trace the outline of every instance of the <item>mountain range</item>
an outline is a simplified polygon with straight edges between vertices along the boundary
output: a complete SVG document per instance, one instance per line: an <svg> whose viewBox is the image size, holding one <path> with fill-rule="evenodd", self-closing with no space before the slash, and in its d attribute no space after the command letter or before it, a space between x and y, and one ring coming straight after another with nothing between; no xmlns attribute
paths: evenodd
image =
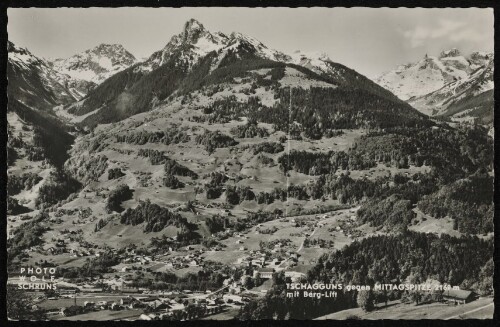
<svg viewBox="0 0 500 327"><path fill-rule="evenodd" d="M164 48L154 53L145 61L137 63L114 75L94 89L81 101L69 106L68 112L77 116L87 115L82 124L93 125L97 122L112 122L137 113L149 110L161 103L166 101L168 97L193 91L209 84L214 84L214 80L229 77L228 70L236 70L243 63L263 67L277 65L306 69L308 74L317 79L332 85L370 93L389 101L403 105L394 95L362 75L340 64L333 62L323 54L315 55L296 53L289 55L269 48L254 38L237 33L226 35L220 32L212 33L196 20L190 20L185 25L181 33L172 37Z"/></svg>
<svg viewBox="0 0 500 327"><path fill-rule="evenodd" d="M69 106L68 110L57 110L59 114L78 122L85 120L91 124L97 120L110 121L152 108L161 100L184 87L180 81L197 74L203 78L236 59L254 57L284 64L301 66L337 84L350 84L356 88L363 88L390 98L392 93L426 115L445 117L453 121L477 121L484 124L491 124L493 117L493 53L475 52L466 57L456 49L442 51L439 56L426 56L420 61L399 66L394 70L386 72L374 80L384 89L372 83L363 76L344 66L333 62L325 53L303 53L299 51L288 54L270 48L254 38L235 32L228 35L221 32L211 32L194 18L186 22L181 33L173 36L163 49L155 52L147 59L139 61L120 44L102 44L65 59L45 59L34 56L29 50L17 47L10 41L8 45L10 69L16 70L10 83L20 86L8 90L19 92L18 99L27 105L33 104L40 96L44 103L37 105L48 109L58 105ZM161 90L143 91L140 85L149 85L154 78L156 85L159 75L163 82L168 74L170 80ZM132 95L136 87L142 94ZM100 112L104 106L110 107L110 110ZM116 116L117 103L121 107ZM161 66L169 74L161 72ZM105 80L106 84L96 89Z"/></svg>
<svg viewBox="0 0 500 327"><path fill-rule="evenodd" d="M21 159L28 165L21 167L19 173L45 174L36 166L36 160L46 159L48 168L71 170L80 182L87 182L92 169L81 171L79 167L92 158L85 156L86 143L95 143L94 137L80 135L78 131L96 129L94 136L101 141L99 148L113 147L113 140L134 137L129 130L141 120L156 122L145 129L147 141L155 132L164 135L164 142L178 142L188 137L174 125L185 125L187 119L208 133L206 141L194 141L193 148L202 146L196 142L207 142L206 151L212 152L226 142L232 142L226 135L210 134L206 128L206 119L215 123L244 119L273 127L277 134L289 132L297 141L303 137L314 139L336 135L338 128L383 128L401 126L424 126L432 124L426 117L388 91L354 70L332 61L324 54L305 54L298 52L288 55L270 48L254 38L238 33L209 32L201 23L193 19L186 22L181 32L170 39L163 49L157 51L144 61L137 62L133 56L120 45L101 45L66 59L46 60L9 42L8 47L9 110L8 119L13 137L8 149L12 160ZM269 134L264 128L237 126L233 132L239 135ZM98 127L103 123L121 123L105 132ZM162 128L152 128L157 126L172 126L172 136ZM200 108L209 115L203 118L198 115ZM183 113L184 119L173 112L174 109ZM46 178L39 183L46 184L52 179ZM197 139L203 137L196 132L193 137Z"/></svg>
<svg viewBox="0 0 500 327"><path fill-rule="evenodd" d="M467 56L462 55L460 51L456 48L440 52L439 56L426 56L417 62L399 66L394 70L385 73L376 79L376 82L427 115L448 117L453 121L477 121L484 124L491 124L493 120L493 63L494 57L493 53L474 52Z"/></svg>
<svg viewBox="0 0 500 327"><path fill-rule="evenodd" d="M8 56L9 82L10 86L8 90L13 97L27 105L45 109L74 102L84 97L89 91L109 77L133 64L137 60L120 45L101 44L93 48L65 59L48 60L32 54L28 49L20 47L9 41L7 46Z"/></svg>

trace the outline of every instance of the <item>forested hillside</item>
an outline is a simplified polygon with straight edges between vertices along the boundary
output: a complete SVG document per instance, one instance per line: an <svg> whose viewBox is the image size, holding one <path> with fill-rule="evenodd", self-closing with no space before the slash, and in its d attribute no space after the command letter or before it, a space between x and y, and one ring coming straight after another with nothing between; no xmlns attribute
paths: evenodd
<svg viewBox="0 0 500 327"><path fill-rule="evenodd" d="M475 237L454 238L445 235L440 237L431 234L411 233L403 233L393 236L379 236L367 238L359 242L355 242L341 250L321 257L317 265L307 273L307 282L353 285L396 284L400 282L421 283L431 279L468 289L472 288L483 294L492 293L492 279L487 274L492 264L491 256L493 249L493 241L484 241ZM339 290L336 298L286 297L286 280L282 274L278 274L273 280L275 284L262 300L252 302L241 309L238 318L242 320L275 319L309 319L356 306L359 292ZM402 291L374 292L373 296L379 303L407 296L418 302L417 298L424 300L425 293Z"/></svg>

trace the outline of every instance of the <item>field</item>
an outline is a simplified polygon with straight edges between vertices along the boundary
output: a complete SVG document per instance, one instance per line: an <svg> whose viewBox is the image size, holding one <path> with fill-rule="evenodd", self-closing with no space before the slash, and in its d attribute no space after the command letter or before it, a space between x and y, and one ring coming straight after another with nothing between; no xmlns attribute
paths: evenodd
<svg viewBox="0 0 500 327"><path fill-rule="evenodd" d="M438 303L427 304L417 306L413 304L402 304L396 301L389 303L388 307L377 309L375 311L367 313L359 308L345 310L321 317L316 320L332 319L333 320L342 320L356 317L360 319L372 320L383 319L391 319L395 320L400 319L410 320L415 319L493 319L494 305L492 297L487 297L462 305L456 306Z"/></svg>
<svg viewBox="0 0 500 327"><path fill-rule="evenodd" d="M95 302L102 301L108 301L119 302L121 298L126 295L91 295L81 296L77 295L76 300L76 305L83 306L85 301L91 301ZM40 307L48 310L55 309L63 307L67 307L71 306L75 304L75 298L61 298L53 300L45 300L36 304Z"/></svg>
<svg viewBox="0 0 500 327"><path fill-rule="evenodd" d="M218 314L208 316L200 319L201 320L232 320L236 316L239 311L239 309L235 308L230 308Z"/></svg>
<svg viewBox="0 0 500 327"><path fill-rule="evenodd" d="M340 249L346 245L354 241L355 237L351 237L342 230L337 229L344 222L348 220L354 215L354 209L344 209L323 214L296 216L292 216L262 223L250 229L248 232L227 238L221 242L227 246L223 251L208 251L202 256L207 259L218 261L228 264L236 264L238 259L249 255L250 251L255 251L260 250L260 243L278 240L288 239L292 242L280 250L290 250L296 252L300 255L297 265L293 270L304 272L304 266L310 267L322 255L331 251L331 249L315 247L304 247L304 241L306 238L315 239L321 239L327 241L333 241L333 249ZM373 235L375 232L374 228L364 225L354 228L360 230L366 235ZM274 233L268 234L257 232L260 230L276 230ZM306 221L305 225L297 224L301 221Z"/></svg>
<svg viewBox="0 0 500 327"><path fill-rule="evenodd" d="M415 166L411 166L408 168L404 168L388 167L384 164L378 163L377 166L372 168L368 170L352 170L348 171L339 169L336 173L336 175L345 174L349 174L350 177L354 179L366 178L370 180L373 180L379 177L393 176L398 173L408 176L412 176L418 173L426 174L430 171L430 167L426 166L417 167Z"/></svg>
<svg viewBox="0 0 500 327"><path fill-rule="evenodd" d="M423 213L417 208L413 211L418 215L414 220L419 222L409 227L409 230L426 233L432 233L441 234L443 233L458 237L459 237L461 233L453 229L453 220L449 217L438 219Z"/></svg>
<svg viewBox="0 0 500 327"><path fill-rule="evenodd" d="M138 320L140 316L143 312L143 310L138 310L133 309L129 310L115 311L108 310L104 310L93 312L83 314L69 317L59 316L56 317L52 320L84 321L99 321L122 320Z"/></svg>
<svg viewBox="0 0 500 327"><path fill-rule="evenodd" d="M280 170L277 161L284 152L274 154L264 153L275 162L265 165L246 147L265 142L278 142L285 133L273 130L272 124L259 123L260 127L267 129L271 135L266 137L244 138L234 138L239 144L230 148L219 148L210 154L193 140L195 136L203 133L204 129L231 135L232 128L246 124L246 118L225 123L202 124L190 121L189 117L200 115L200 111L196 107L227 96L227 87L209 98L201 93L195 93L192 103L187 105L175 100L150 112L139 114L117 123L98 126L92 134L79 137L71 151L73 157L85 160L89 154L93 156L99 155L108 157L106 169L120 168L126 176L109 181L105 170L96 180L88 182L74 199L58 208L68 210L90 209L90 218L81 219L75 214L63 215L61 221L51 225L51 230L44 235L45 247L49 247L65 231L80 232L84 240L99 247L121 248L133 244L146 248L153 237L175 236L179 230L174 227L168 227L159 232L143 233L142 225L134 226L120 224L117 216L111 217L105 210L106 195L120 184L127 184L133 191L132 199L122 202L123 209L133 208L142 200L148 200L161 206L178 208L190 200L195 201L196 213L188 212L181 213L188 221L198 225L197 232L203 237L209 237L210 233L204 223L205 219L221 212L214 204L225 204L224 194L220 199L208 200L203 192L195 192L195 184L202 185L209 181L209 172L218 171L236 179L226 183L251 187L253 192L268 192L275 188L284 188L289 184L305 184L317 178L292 171L287 176ZM241 240L234 237L222 241L227 247L221 251L205 252L204 258L231 264L247 251L258 250L260 242L288 238L293 242L289 250L300 250L304 258L299 264L304 265L311 263L328 250L316 248L301 248L307 233L318 233L315 237L326 239L335 239L335 249L350 242L342 233L326 232L309 227L296 227L285 221L271 221L263 224L262 229L278 229L274 234L257 234L255 228L250 229ZM179 176L180 180L186 184L184 188L175 190L163 187L163 165L151 165L148 159L137 155L140 149L152 149L164 152L168 156L201 176L195 181L188 177ZM288 215L300 215L300 210L315 209L319 205L336 205L339 201L328 199L324 202L317 200L300 200L289 198L287 202L275 201L271 204L258 204L254 201L244 201L230 209L230 219L245 217L249 211L271 211L277 209L283 210ZM148 131L164 131L165 126L181 126L192 139L186 143L173 144L149 143L139 145L116 141L115 135L132 132ZM348 150L365 131L361 130L344 130L344 134L331 138L307 141L290 140L285 147L301 150L325 152L333 150ZM73 258L68 254L49 256L33 253L36 258L30 258L29 263L44 259L66 267L76 266L85 260L80 258ZM99 143L103 145L99 151L90 152L83 147L86 142L101 136ZM245 101L249 97L243 92L247 84L228 85ZM109 219L108 223L96 233L95 226L99 219ZM67 243L67 248L79 250L79 243ZM258 89L260 95L272 97L273 93ZM297 73L293 70L287 73L292 81ZM325 228L335 227L336 221L330 221ZM163 272L162 266L154 269ZM244 242L237 244L237 239ZM255 71L260 74L267 72ZM246 250L240 251L241 246Z"/></svg>

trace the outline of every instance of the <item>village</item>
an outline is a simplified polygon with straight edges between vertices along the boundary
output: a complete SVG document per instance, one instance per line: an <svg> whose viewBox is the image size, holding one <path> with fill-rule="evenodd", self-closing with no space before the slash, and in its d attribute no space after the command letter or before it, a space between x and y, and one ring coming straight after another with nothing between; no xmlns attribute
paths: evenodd
<svg viewBox="0 0 500 327"><path fill-rule="evenodd" d="M133 287L128 280L129 275L114 279L107 278L103 279L98 278L78 283L67 282L62 278L53 281L57 288L48 290L31 292L35 300L34 310L45 310L49 319L65 319L70 316L83 320L106 316L124 320L167 320L171 319L178 320L197 319L230 311L234 316L241 306L252 299L264 296L272 284L273 274L282 270L276 260L264 264L264 260L241 260L241 265L251 267L237 280L227 275L220 289L212 291L208 290L203 291L182 289L170 291L150 289L146 287ZM134 261L140 265L148 265L156 262L153 257L141 256L136 256L126 262ZM291 271L285 271L284 276L295 282L301 280L305 274ZM196 254L191 254L182 259L178 259L179 264L193 265L197 258ZM138 269L133 266L124 266L116 273L126 273L133 269ZM24 284L21 279L10 278L9 283L14 284ZM256 287L255 281L262 287Z"/></svg>
<svg viewBox="0 0 500 327"><path fill-rule="evenodd" d="M299 233L303 242L295 244L288 238L274 238L270 236L278 229L266 223L256 225L254 230L244 233L227 229L219 235L223 246L214 246L208 249L199 245L190 245L175 249L170 247L163 253L145 254L134 246L127 247L120 251L116 249L98 247L82 239L78 230L62 230L59 234L54 233L51 243L25 250L25 254L29 256L35 253L49 257L68 257L74 260L80 260L88 258L99 258L106 253L111 253L119 258L120 263L112 267L113 272L105 274L76 283L67 278L56 278L57 291L34 293L38 307L45 309L50 319L59 319L73 317L80 319L92 319L101 315L115 316L121 319L176 319L187 320L229 312L234 315L244 303L253 298L263 297L272 286L273 274L283 271L285 277L296 283L306 277L304 272L294 270L302 256L301 251L304 247L308 236L313 236L316 229L325 228L328 224L321 221L330 217L330 215L315 215L312 223L304 218L280 219L293 230L299 228L309 231ZM201 271L204 267L219 255L235 254L236 260L227 263L243 272L237 280L227 274L221 288L213 291L184 290L154 290L147 287L131 287L139 274L151 275L155 273L172 271L181 273ZM257 248L251 249L245 244L253 236L268 236L265 241L260 239ZM9 279L9 283L21 282L14 277ZM350 218L340 222L347 227L346 222L351 224ZM323 245L317 244L310 247L318 249ZM42 262L47 266L54 265L49 261ZM336 227L335 232L345 232ZM175 235L170 240L175 241Z"/></svg>
<svg viewBox="0 0 500 327"><path fill-rule="evenodd" d="M264 268L259 268L259 263L248 260L249 266L255 267L252 271L252 276L245 274L240 279L236 280L228 276L223 282L223 286L218 290L195 291L197 290L165 291L127 287L127 283L115 284L109 288L99 288L95 285L102 285L105 280L97 280L93 283L87 282L76 285L62 281L57 282L58 290L54 292L32 292L35 299L34 310L45 310L48 318L52 320L66 319L73 320L171 320L216 319L223 317L229 319L235 316L240 308L251 300L264 296L267 291L267 287L253 287L249 281L261 280L262 285L271 285L273 277L281 268L269 268L276 263L272 263ZM422 292L420 306L427 304L433 306L438 303L454 306L468 304L479 299L478 295L471 291L451 287L442 292ZM286 270L283 275L292 282L298 282L303 281L304 274ZM407 305L413 306L412 301L402 299L397 305Z"/></svg>
<svg viewBox="0 0 500 327"><path fill-rule="evenodd" d="M51 231L51 242L24 250L26 262L35 254L39 260L33 264L48 267L58 266L53 260L68 260L76 267L87 260L104 259L111 255L118 260L107 273L101 273L89 278L66 278L60 275L54 282L57 286L57 291L33 292L37 308L45 311L50 319L65 319L92 320L96 319L143 320L173 320L232 318L237 314L241 306L255 298L262 298L273 285L273 276L282 271L285 278L291 282L305 281L307 271L320 255L341 247L365 236L367 227L361 228L356 216L357 208L349 208L318 214L312 214L284 217L260 223L244 231L236 231L231 227L210 236L217 241L216 245L207 246L200 244L188 245L180 247L168 246L162 251L149 251L134 244L118 249L94 244L84 239L79 225L91 218L88 210L82 209L71 213L78 216L74 224L76 228L67 228ZM153 279L162 274L174 274L180 277L216 269L220 264L231 269L233 273L224 272L221 287L215 288L180 287L159 288L152 285L140 285L141 280ZM474 300L474 293L462 290L450 290L444 300L456 303L465 303ZM164 239L175 245L178 238L174 235ZM55 215L54 222L61 217L69 212L62 212ZM12 276L8 283L22 283ZM228 213L222 208L222 214Z"/></svg>

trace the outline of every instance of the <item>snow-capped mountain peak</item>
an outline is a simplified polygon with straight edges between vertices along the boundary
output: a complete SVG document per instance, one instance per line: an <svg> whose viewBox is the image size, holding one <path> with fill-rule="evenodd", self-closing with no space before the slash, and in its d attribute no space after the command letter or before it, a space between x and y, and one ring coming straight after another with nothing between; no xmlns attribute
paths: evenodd
<svg viewBox="0 0 500 327"><path fill-rule="evenodd" d="M441 52L439 58L442 59L440 58L452 57L456 57L461 56L461 55L460 51L456 48L451 48L453 49L446 50Z"/></svg>
<svg viewBox="0 0 500 327"><path fill-rule="evenodd" d="M229 39L224 33L212 33L205 28L202 24L195 19L190 19L184 24L184 28L180 33L173 36L163 49L154 53L141 65L135 69L145 71L150 71L162 65L174 56L178 58L178 62L190 69L197 63L199 59L205 56L212 51L218 51L229 44Z"/></svg>
<svg viewBox="0 0 500 327"><path fill-rule="evenodd" d="M193 43L197 40L199 36L205 32L207 32L203 25L195 19L191 18L193 19L191 19L185 23L182 33L178 35L181 36L182 42L186 42ZM208 34L210 34L209 31Z"/></svg>
<svg viewBox="0 0 500 327"><path fill-rule="evenodd" d="M222 33L212 33L206 29L201 23L194 19L191 19L185 23L184 28L181 33L173 36L163 50L164 53L173 51L180 47L187 48L193 47L195 52L202 54L206 54L212 51L215 51L228 44L229 40L227 36Z"/></svg>
<svg viewBox="0 0 500 327"><path fill-rule="evenodd" d="M489 53L480 51L476 51L472 53L471 54L468 60L471 64L471 68L474 70L482 66L483 66L487 65L489 61L493 59L494 56L493 53Z"/></svg>
<svg viewBox="0 0 500 327"><path fill-rule="evenodd" d="M212 70L216 68L223 58L231 53L235 53L239 55L238 51L242 50L249 52L258 57L286 63L291 63L304 66L318 73L331 73L331 69L327 63L331 61L327 54L323 53L303 53L299 52L291 55L270 48L256 38L237 32L233 32L228 35L221 32L212 32L208 30L198 21L191 19L185 23L182 31L178 34L173 36L163 49L154 53L142 64L136 67L136 70L148 72L153 70L175 57L178 64L189 70L202 58L212 52L217 52L217 58L212 66Z"/></svg>
<svg viewBox="0 0 500 327"><path fill-rule="evenodd" d="M89 49L65 59L57 59L51 62L54 69L71 77L76 80L82 80L92 82L98 84L118 72L128 67L136 62L136 58L120 44L101 44L91 49Z"/></svg>
<svg viewBox="0 0 500 327"><path fill-rule="evenodd" d="M83 97L94 84L86 82L79 83L73 80L68 76L56 70L45 60L31 53L28 49L20 47L9 41L7 45L8 59L9 95L13 95L16 99L24 104L45 109L58 104L68 103L74 101Z"/></svg>
<svg viewBox="0 0 500 327"><path fill-rule="evenodd" d="M9 62L22 68L26 69L33 65L39 65L41 66L46 64L43 60L33 55L28 49L16 46L12 41L8 41L7 47L8 55Z"/></svg>
<svg viewBox="0 0 500 327"><path fill-rule="evenodd" d="M416 62L398 66L395 70L386 72L376 79L377 83L392 92L402 100L407 100L413 97L419 97L437 90L441 88L445 85L460 80L465 80L476 69L487 64L488 58L486 54L477 53L473 54L468 58L464 57L458 49L453 48L449 50L442 51L438 57L432 56L426 54L423 59Z"/></svg>
<svg viewBox="0 0 500 327"><path fill-rule="evenodd" d="M233 42L238 42L238 41L250 44L251 45L257 49L267 49L267 46L266 46L260 41L253 37L237 32L233 32L230 36L230 40Z"/></svg>
<svg viewBox="0 0 500 327"><path fill-rule="evenodd" d="M493 72L493 53L475 51L466 57L456 48L440 52L438 57L430 56L426 54L424 58L414 63L399 66L394 70L382 74L376 81L380 85L391 91L401 99L406 101L414 107L424 113L430 115L447 115L454 119L480 119L487 123L491 121L492 106Z"/></svg>
<svg viewBox="0 0 500 327"><path fill-rule="evenodd" d="M471 52L470 59L473 60L488 60L493 58L493 53L488 53L481 51L476 51L472 53Z"/></svg>

